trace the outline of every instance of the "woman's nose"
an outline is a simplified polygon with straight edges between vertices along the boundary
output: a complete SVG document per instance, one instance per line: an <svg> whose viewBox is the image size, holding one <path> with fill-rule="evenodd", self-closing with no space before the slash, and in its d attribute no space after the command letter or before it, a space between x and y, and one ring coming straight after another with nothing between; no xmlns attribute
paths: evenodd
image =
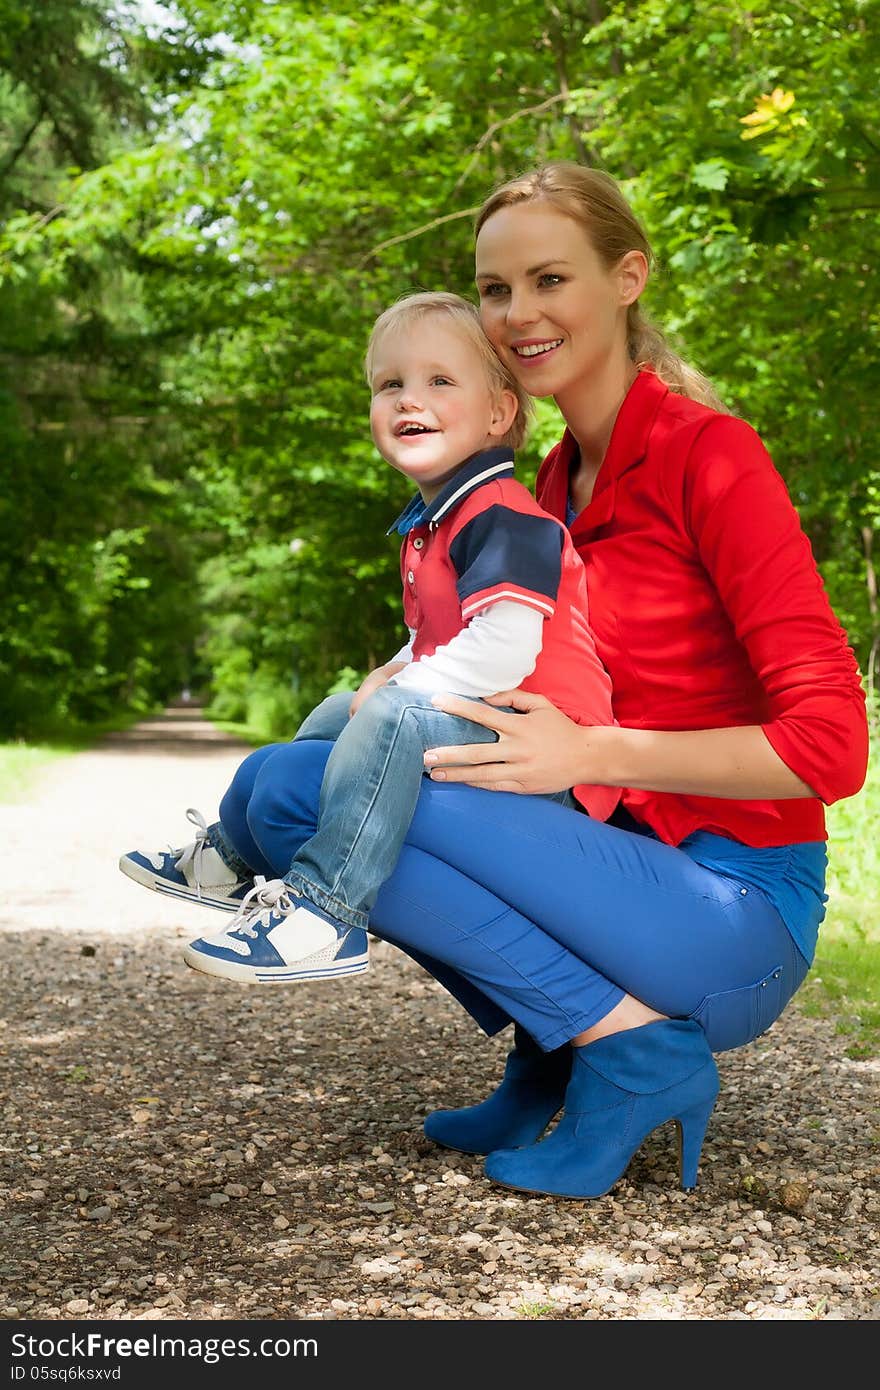
<svg viewBox="0 0 880 1390"><path fill-rule="evenodd" d="M509 324L513 327L522 327L534 323L538 316L536 306L532 295L527 290L511 291L507 315Z"/></svg>

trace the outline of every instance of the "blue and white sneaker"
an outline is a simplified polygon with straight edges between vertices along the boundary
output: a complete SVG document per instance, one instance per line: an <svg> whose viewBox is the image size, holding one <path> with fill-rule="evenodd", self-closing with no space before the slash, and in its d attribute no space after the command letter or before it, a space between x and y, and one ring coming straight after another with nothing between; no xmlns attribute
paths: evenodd
<svg viewBox="0 0 880 1390"><path fill-rule="evenodd" d="M210 842L208 826L203 816L191 807L186 816L197 828L196 839L181 849L160 851L153 853L136 850L123 855L119 861L119 869L133 880L157 892L227 911L237 912L253 886L253 879L240 879L234 870L230 869Z"/></svg>
<svg viewBox="0 0 880 1390"><path fill-rule="evenodd" d="M281 984L358 974L368 969L368 936L364 929L339 923L304 898L295 894L282 879L267 881L258 875L237 916L225 931L193 941L182 952L187 965L204 973L253 984Z"/></svg>

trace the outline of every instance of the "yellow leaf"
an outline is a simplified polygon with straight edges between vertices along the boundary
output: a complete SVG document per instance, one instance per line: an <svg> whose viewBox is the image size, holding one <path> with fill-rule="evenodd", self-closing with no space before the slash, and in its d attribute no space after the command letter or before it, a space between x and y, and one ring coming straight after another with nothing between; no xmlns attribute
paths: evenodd
<svg viewBox="0 0 880 1390"><path fill-rule="evenodd" d="M782 88L776 87L768 99L774 108L778 113L783 114L791 108L795 102L795 94Z"/></svg>
<svg viewBox="0 0 880 1390"><path fill-rule="evenodd" d="M756 99L754 111L739 119L741 124L769 130L775 128L779 117L786 114L795 103L796 98L793 92L777 87L769 94L765 93ZM748 133L744 133L742 138L750 138L762 132L759 128Z"/></svg>

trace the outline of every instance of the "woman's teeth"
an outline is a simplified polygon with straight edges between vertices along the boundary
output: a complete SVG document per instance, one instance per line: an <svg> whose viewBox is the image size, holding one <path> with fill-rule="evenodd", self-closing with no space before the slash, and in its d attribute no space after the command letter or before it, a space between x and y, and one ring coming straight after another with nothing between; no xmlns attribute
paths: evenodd
<svg viewBox="0 0 880 1390"><path fill-rule="evenodd" d="M532 357L537 355L541 355L550 351L561 345L562 339L552 341L539 344L519 346L515 346L513 350L518 356L527 357Z"/></svg>

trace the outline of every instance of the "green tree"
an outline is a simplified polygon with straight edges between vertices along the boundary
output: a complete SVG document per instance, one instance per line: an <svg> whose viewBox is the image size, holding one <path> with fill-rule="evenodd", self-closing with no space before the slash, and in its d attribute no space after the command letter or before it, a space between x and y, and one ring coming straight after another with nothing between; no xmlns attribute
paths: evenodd
<svg viewBox="0 0 880 1390"><path fill-rule="evenodd" d="M878 115L876 0L833 0L815 11L692 0L640 0L584 6L517 0L478 7L433 1L268 5L257 0L177 0L174 27L150 36L84 0L77 7L82 93L97 61L119 77L119 90L103 93L88 160L77 165L48 139L50 187L36 204L21 191L7 203L0 255L43 391L26 394L18 365L6 432L16 448L52 456L44 482L59 499L57 525L74 526L72 459L83 504L60 599L20 561L10 575L20 647L38 630L39 682L80 680L83 631L102 632L105 698L157 696L195 660L222 711L282 734L350 667L360 672L395 649L401 634L396 546L383 532L408 492L371 448L361 362L371 320L394 297L417 286L472 290L472 214L495 181L553 156L599 165L621 178L655 240L659 263L647 307L765 438L798 503L831 592L866 668L879 636L871 557L880 491L872 441L876 438ZM547 404L521 468L527 481L559 421ZM92 584L100 540L105 628L73 600ZM36 504L27 514L29 535L44 538ZM38 607L56 615L45 633L33 623Z"/></svg>

